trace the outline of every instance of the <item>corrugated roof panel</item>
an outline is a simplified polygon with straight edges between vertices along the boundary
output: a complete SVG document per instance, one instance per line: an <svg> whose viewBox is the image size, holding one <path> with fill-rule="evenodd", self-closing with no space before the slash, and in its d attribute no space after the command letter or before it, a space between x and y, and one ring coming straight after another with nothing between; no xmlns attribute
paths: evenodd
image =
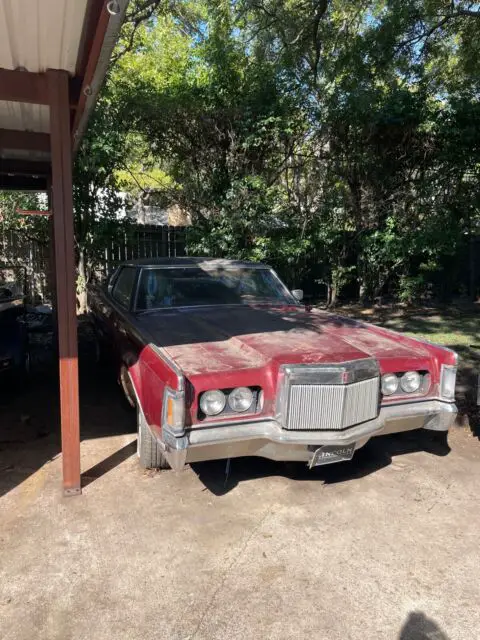
<svg viewBox="0 0 480 640"><path fill-rule="evenodd" d="M7 18L7 4L5 0L0 0L0 67L11 69L14 68L13 64L14 64L12 56L12 45L10 41L11 34L8 26L9 24Z"/></svg>
<svg viewBox="0 0 480 640"><path fill-rule="evenodd" d="M45 105L30 104L24 103L4 101L0 101L0 127L3 128L17 130L23 130L49 133L49 107Z"/></svg>
<svg viewBox="0 0 480 640"><path fill-rule="evenodd" d="M33 72L42 72L49 68L66 70L73 74L74 73L87 5L87 0L0 0L0 67L11 69L22 67Z"/></svg>

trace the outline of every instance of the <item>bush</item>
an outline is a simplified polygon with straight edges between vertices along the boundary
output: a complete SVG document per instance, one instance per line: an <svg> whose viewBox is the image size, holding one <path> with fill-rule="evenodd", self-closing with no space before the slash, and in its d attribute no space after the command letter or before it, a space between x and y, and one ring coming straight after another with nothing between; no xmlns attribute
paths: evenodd
<svg viewBox="0 0 480 640"><path fill-rule="evenodd" d="M399 284L398 297L400 301L409 305L414 303L427 296L429 287L427 282L425 280L423 275L418 275L416 276L401 276L399 280Z"/></svg>

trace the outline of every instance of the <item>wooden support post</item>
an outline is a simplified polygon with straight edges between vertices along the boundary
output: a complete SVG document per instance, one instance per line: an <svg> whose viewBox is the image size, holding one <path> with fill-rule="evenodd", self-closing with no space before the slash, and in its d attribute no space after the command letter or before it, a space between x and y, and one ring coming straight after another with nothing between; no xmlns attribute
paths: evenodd
<svg viewBox="0 0 480 640"><path fill-rule="evenodd" d="M81 494L78 361L76 302L76 279L74 239L71 144L68 73L65 71L47 70L50 113L52 172L53 223L55 243L55 269L60 386L60 404L63 469L63 486L65 495Z"/></svg>
<svg viewBox="0 0 480 640"><path fill-rule="evenodd" d="M49 245L49 265L47 282L53 311L52 315L53 327L54 350L58 358L58 334L57 311L57 294L56 279L55 256L55 237L53 220L53 216L50 216L48 223ZM50 177L47 185L48 207L48 211L53 211L52 181Z"/></svg>

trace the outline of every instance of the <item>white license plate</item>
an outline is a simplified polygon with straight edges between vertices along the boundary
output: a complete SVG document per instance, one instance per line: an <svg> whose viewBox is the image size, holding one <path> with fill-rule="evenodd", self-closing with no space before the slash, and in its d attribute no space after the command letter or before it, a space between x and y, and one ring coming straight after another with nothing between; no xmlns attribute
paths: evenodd
<svg viewBox="0 0 480 640"><path fill-rule="evenodd" d="M355 443L347 445L324 445L315 451L309 465L311 468L317 466L329 464L338 462L351 460L355 451Z"/></svg>

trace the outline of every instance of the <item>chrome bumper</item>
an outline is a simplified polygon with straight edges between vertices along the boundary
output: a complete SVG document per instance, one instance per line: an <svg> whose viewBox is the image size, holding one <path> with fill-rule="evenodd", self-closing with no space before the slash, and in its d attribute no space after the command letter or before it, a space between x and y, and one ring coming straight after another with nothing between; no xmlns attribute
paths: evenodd
<svg viewBox="0 0 480 640"><path fill-rule="evenodd" d="M423 428L436 431L447 431L456 419L457 411L455 404L435 400L383 407L377 418L341 431L286 431L274 420L251 421L239 424L210 427L199 427L189 430L184 436L176 437L164 431L162 444L165 449L167 459L171 467L176 470L181 470L186 463L242 456L259 456L274 460L291 461L309 461L313 454L313 449L326 445L346 445L355 443L357 449L361 448L371 437Z"/></svg>

